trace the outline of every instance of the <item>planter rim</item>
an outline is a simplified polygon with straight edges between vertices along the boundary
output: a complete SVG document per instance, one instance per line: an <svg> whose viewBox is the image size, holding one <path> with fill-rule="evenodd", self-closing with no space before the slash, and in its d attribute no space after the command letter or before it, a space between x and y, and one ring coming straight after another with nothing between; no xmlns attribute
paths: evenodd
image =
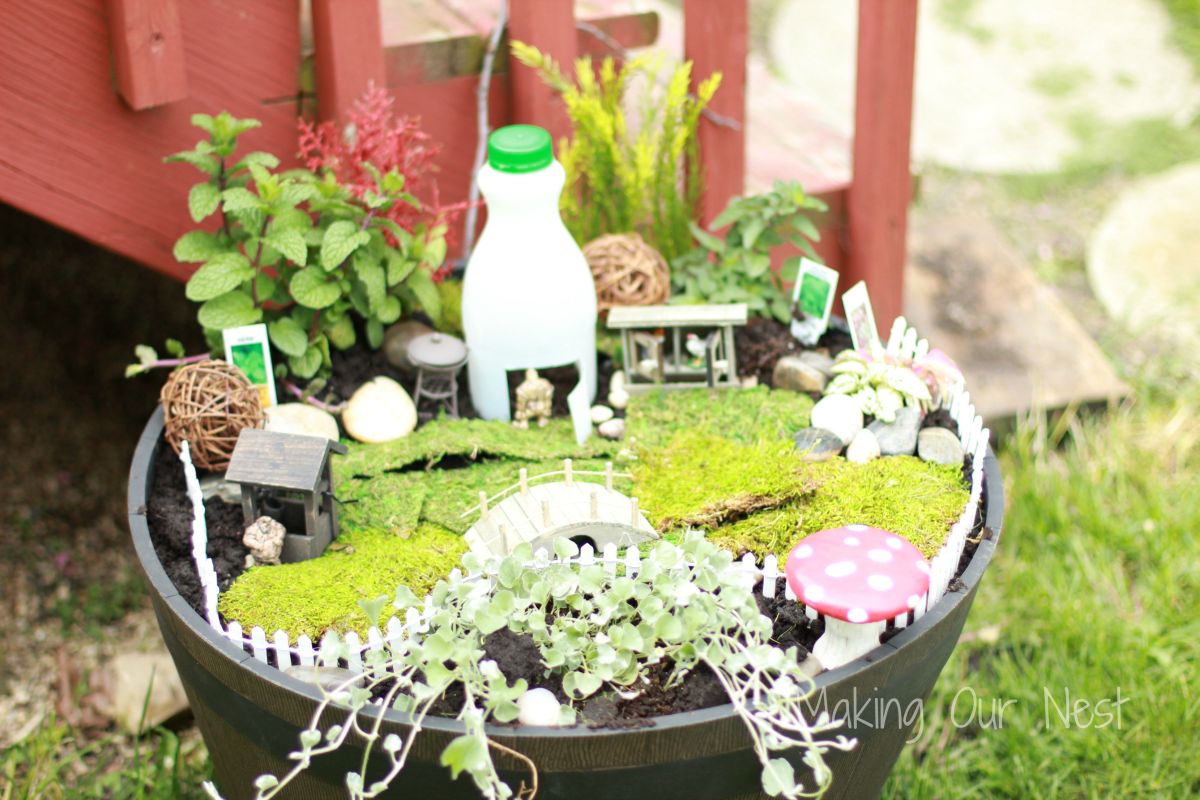
<svg viewBox="0 0 1200 800"><path fill-rule="evenodd" d="M196 636L259 679L266 681L314 703L320 703L323 698L317 687L294 678L254 657L222 636L182 598L160 562L151 541L146 514L152 463L163 429L163 411L159 405L148 421L137 444L130 470L128 489L128 515L134 546L142 569L152 587ZM960 584L945 593L939 602L920 619L865 655L838 668L821 672L813 679L816 690L835 684L896 655L898 650L913 643L960 603L969 600L993 556L1000 537L1004 508L1004 490L996 456L989 444L984 466L983 500L986 506L983 525L991 530L991 537L981 540L960 578ZM528 737L594 737L628 734L630 729L611 728L516 726L512 727L487 724L488 733L505 739ZM732 705L727 703L719 706L653 717L654 727L662 729L694 725L733 716ZM463 724L452 718L428 716L421 721L422 729L458 734L464 732ZM390 722L408 726L412 721L409 713L388 709L383 717Z"/></svg>

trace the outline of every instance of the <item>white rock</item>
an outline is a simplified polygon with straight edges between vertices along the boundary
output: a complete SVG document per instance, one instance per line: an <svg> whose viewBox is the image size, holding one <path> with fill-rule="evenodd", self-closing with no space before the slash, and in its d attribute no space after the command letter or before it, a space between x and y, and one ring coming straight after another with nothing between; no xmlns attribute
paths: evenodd
<svg viewBox="0 0 1200 800"><path fill-rule="evenodd" d="M611 376L609 385L610 391L617 389L625 389L626 381L625 373L620 370L616 370Z"/></svg>
<svg viewBox="0 0 1200 800"><path fill-rule="evenodd" d="M593 424L599 425L610 420L614 417L614 412L612 408L604 405L593 405L590 411L591 420Z"/></svg>
<svg viewBox="0 0 1200 800"><path fill-rule="evenodd" d="M340 433L336 419L329 413L308 403L294 402L273 406L266 409L266 429L279 432L323 437L335 441L339 440Z"/></svg>
<svg viewBox="0 0 1200 800"><path fill-rule="evenodd" d="M140 722L142 731L157 726L188 708L188 701L179 677L168 653L146 653L132 652L116 655L106 669L106 681L109 688L106 708L101 709L127 731L136 733Z"/></svg>
<svg viewBox="0 0 1200 800"><path fill-rule="evenodd" d="M618 388L611 388L607 398L610 406L615 409L622 410L626 408L629 402L630 397L628 393L622 386Z"/></svg>
<svg viewBox="0 0 1200 800"><path fill-rule="evenodd" d="M858 402L848 395L826 395L814 405L811 412L810 423L812 427L824 428L836 434L847 445L863 427L863 415Z"/></svg>
<svg viewBox="0 0 1200 800"><path fill-rule="evenodd" d="M616 440L623 438L625 431L625 420L621 418L617 418L606 421L598 426L597 431L600 436L607 439Z"/></svg>
<svg viewBox="0 0 1200 800"><path fill-rule="evenodd" d="M404 437L415 429L417 418L416 409L409 395L400 384L389 378L381 376L360 386L351 397L342 415L342 421L347 433L359 441L370 443L384 442Z"/></svg>
<svg viewBox="0 0 1200 800"><path fill-rule="evenodd" d="M524 725L547 727L558 727L560 717L560 704L552 692L543 688L534 688L526 691L517 701L519 713L518 721Z"/></svg>
<svg viewBox="0 0 1200 800"><path fill-rule="evenodd" d="M877 458L881 455L880 445L874 433L868 429L864 428L857 433L847 448L846 453L847 460L857 463L865 463Z"/></svg>
<svg viewBox="0 0 1200 800"><path fill-rule="evenodd" d="M918 436L917 453L922 460L943 465L961 465L964 457L964 450L959 439L952 431L938 427L931 427L921 430Z"/></svg>

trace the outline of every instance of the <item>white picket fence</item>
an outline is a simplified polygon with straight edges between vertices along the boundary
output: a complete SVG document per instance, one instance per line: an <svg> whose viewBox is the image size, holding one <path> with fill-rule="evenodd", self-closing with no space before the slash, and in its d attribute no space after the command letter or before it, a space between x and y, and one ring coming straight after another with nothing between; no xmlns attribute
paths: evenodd
<svg viewBox="0 0 1200 800"><path fill-rule="evenodd" d="M193 526L193 553L204 590L206 617L216 631L263 663L273 663L281 669L294 665L344 666L355 672L363 669L363 654L404 638L424 634L433 611L433 598L426 596L422 609L408 608L403 619L394 615L381 627L369 628L366 642L353 630L342 636L327 633L317 646L306 634L294 637L279 629L269 637L261 627L253 627L247 637L237 620L223 626L216 611L218 591L216 573L206 552L207 539L203 502L185 442L181 452L195 514ZM931 589L916 609L891 620L888 627L903 628L920 618L944 596L953 578L977 516L983 488L983 471L990 435L961 383L946 397L941 398L940 407L947 409L957 424L959 439L971 460L970 497L960 516L953 524L942 547L931 561ZM629 547L623 554L611 543L598 555L589 544L582 547L579 555L564 561L585 566L602 563L612 575L622 566L629 575L640 570L641 556L636 547ZM894 322L886 348L888 354L906 359L920 358L928 352L929 344L901 317ZM778 579L783 576L776 555L766 555L760 567L749 552L730 567L761 583L764 597L775 597ZM540 549L535 555L531 566L565 562ZM805 614L812 620L821 616L815 609L805 606ZM790 600L798 599L784 580L785 597ZM458 569L451 572L451 578L463 577Z"/></svg>

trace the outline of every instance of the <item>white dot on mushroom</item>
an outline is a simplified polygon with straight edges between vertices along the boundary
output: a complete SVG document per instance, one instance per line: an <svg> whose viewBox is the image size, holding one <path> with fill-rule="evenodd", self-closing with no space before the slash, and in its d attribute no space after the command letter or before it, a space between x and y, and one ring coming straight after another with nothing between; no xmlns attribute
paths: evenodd
<svg viewBox="0 0 1200 800"><path fill-rule="evenodd" d="M869 587L877 591L889 591L894 585L894 581L889 576L880 574L873 574L868 576L867 581Z"/></svg>
<svg viewBox="0 0 1200 800"><path fill-rule="evenodd" d="M917 569L924 573L929 574L930 570L929 564L922 560L917 560L916 565Z"/></svg>
<svg viewBox="0 0 1200 800"><path fill-rule="evenodd" d="M812 585L805 587L803 594L805 600L811 602L819 602L825 597L825 591L823 587L819 585Z"/></svg>
<svg viewBox="0 0 1200 800"><path fill-rule="evenodd" d="M886 541L887 546L894 550L900 550L903 546L903 540L897 537L889 537Z"/></svg>
<svg viewBox="0 0 1200 800"><path fill-rule="evenodd" d="M813 553L812 545L802 544L792 551L792 555L794 558L801 559L809 558Z"/></svg>
<svg viewBox="0 0 1200 800"><path fill-rule="evenodd" d="M860 545L860 541L857 537L851 536L847 536L843 541L845 545L850 546L856 546Z"/></svg>
<svg viewBox="0 0 1200 800"><path fill-rule="evenodd" d="M893 557L890 553L885 550L879 549L872 549L867 552L867 557L871 560L877 563L887 563L891 561Z"/></svg>
<svg viewBox="0 0 1200 800"><path fill-rule="evenodd" d="M868 528L866 525L858 524L852 524L845 527L850 531L860 532L868 530Z"/></svg>
<svg viewBox="0 0 1200 800"><path fill-rule="evenodd" d="M853 608L848 611L847 616L847 621L854 623L863 623L867 621L868 615L864 609L858 608Z"/></svg>
<svg viewBox="0 0 1200 800"><path fill-rule="evenodd" d="M856 567L854 563L850 561L839 561L828 565L825 569L825 574L830 577L835 578L847 577L856 571Z"/></svg>

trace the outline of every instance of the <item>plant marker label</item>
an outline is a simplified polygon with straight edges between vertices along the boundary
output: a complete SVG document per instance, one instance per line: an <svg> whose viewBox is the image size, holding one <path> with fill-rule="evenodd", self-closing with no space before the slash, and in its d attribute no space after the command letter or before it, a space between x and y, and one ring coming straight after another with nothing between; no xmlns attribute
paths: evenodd
<svg viewBox="0 0 1200 800"><path fill-rule="evenodd" d="M799 272L793 290L791 333L801 343L808 346L814 345L827 328L839 277L839 272L810 259L802 257Z"/></svg>
<svg viewBox="0 0 1200 800"><path fill-rule="evenodd" d="M873 311L865 281L859 281L842 295L843 306L855 350L876 355L882 349L877 330Z"/></svg>
<svg viewBox="0 0 1200 800"><path fill-rule="evenodd" d="M244 373L249 380L258 390L263 409L277 405L277 400L273 368L266 324L260 323L252 325L226 329L222 333L224 343L226 360Z"/></svg>

